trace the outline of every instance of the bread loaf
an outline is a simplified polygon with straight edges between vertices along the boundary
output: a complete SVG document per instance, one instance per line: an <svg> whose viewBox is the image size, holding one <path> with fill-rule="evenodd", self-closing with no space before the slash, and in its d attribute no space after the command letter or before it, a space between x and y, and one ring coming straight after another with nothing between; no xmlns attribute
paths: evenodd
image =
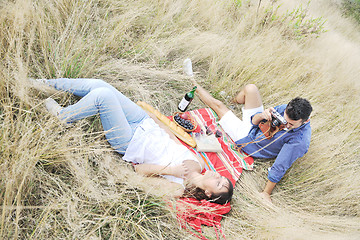
<svg viewBox="0 0 360 240"><path fill-rule="evenodd" d="M167 126L168 126L171 131L181 140L187 144L192 147L196 147L196 143L194 139L187 133L167 117L157 110L147 103L142 101L139 101L136 103L146 111L153 113L159 120Z"/></svg>

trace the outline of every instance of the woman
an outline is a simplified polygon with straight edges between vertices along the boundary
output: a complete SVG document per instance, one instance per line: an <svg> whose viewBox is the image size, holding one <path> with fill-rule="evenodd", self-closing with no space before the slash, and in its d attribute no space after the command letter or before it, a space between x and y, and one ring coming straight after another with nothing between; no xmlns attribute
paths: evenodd
<svg viewBox="0 0 360 240"><path fill-rule="evenodd" d="M41 79L33 80L53 87L58 90L64 90L82 98L76 104L63 108L54 100L50 98L46 99L45 104L50 113L57 117L62 122L70 123L99 113L102 125L104 129L106 138L113 148L119 153L124 155L122 159L136 164L134 167L135 171L144 175L161 175L171 181L182 187L179 196L210 200L216 203L224 204L231 199L233 191L233 186L230 180L215 172L207 171L203 174L201 174L205 166L204 162L183 146L171 131L151 113L148 113L109 84L99 79L71 79L61 78L47 80Z"/></svg>

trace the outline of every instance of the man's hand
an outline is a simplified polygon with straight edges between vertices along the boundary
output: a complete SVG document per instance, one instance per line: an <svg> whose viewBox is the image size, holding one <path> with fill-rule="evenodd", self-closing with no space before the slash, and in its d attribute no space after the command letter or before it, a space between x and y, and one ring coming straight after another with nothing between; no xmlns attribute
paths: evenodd
<svg viewBox="0 0 360 240"><path fill-rule="evenodd" d="M276 110L272 107L265 109L263 113L262 112L263 119L265 119L269 121L273 120L272 119L272 114L270 113L275 111Z"/></svg>
<svg viewBox="0 0 360 240"><path fill-rule="evenodd" d="M272 203L272 201L270 196L271 195L266 192L261 192L260 194L261 198L265 200L270 203Z"/></svg>
<svg viewBox="0 0 360 240"><path fill-rule="evenodd" d="M269 180L268 180L264 189L263 192L260 193L260 196L267 201L267 202L272 203L271 197L270 196L276 184L277 183L272 182Z"/></svg>
<svg viewBox="0 0 360 240"><path fill-rule="evenodd" d="M199 85L196 81L194 77L191 77L190 79L193 85L199 87Z"/></svg>
<svg viewBox="0 0 360 240"><path fill-rule="evenodd" d="M272 116L271 112L275 111L276 110L272 107L266 109L261 113L259 113L255 115L254 116L252 120L252 123L255 125L257 125L263 120L271 121L272 120Z"/></svg>

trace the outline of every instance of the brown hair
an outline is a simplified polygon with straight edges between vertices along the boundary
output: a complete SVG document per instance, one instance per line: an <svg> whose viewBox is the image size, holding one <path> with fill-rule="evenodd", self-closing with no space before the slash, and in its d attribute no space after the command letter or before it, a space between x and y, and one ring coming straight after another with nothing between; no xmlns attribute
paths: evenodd
<svg viewBox="0 0 360 240"><path fill-rule="evenodd" d="M187 185L184 191L184 193L182 197L191 197L200 200L204 199L209 201L212 202L220 204L225 204L231 200L233 193L233 185L231 181L227 178L229 185L228 191L217 194L213 194L209 197L205 194L205 190L202 189L198 187L196 187L192 185Z"/></svg>
<svg viewBox="0 0 360 240"><path fill-rule="evenodd" d="M296 97L289 102L286 108L286 113L290 119L295 120L295 121L301 119L304 121L308 120L309 117L313 109L309 101L306 99L298 97Z"/></svg>

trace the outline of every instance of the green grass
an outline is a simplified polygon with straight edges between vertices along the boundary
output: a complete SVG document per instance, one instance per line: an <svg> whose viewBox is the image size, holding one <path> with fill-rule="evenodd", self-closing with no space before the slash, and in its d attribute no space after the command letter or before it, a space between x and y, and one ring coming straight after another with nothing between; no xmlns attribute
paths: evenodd
<svg viewBox="0 0 360 240"><path fill-rule="evenodd" d="M345 15L354 19L358 22L356 23L360 23L360 1L358 0L344 0L343 2L343 6L345 14Z"/></svg>

